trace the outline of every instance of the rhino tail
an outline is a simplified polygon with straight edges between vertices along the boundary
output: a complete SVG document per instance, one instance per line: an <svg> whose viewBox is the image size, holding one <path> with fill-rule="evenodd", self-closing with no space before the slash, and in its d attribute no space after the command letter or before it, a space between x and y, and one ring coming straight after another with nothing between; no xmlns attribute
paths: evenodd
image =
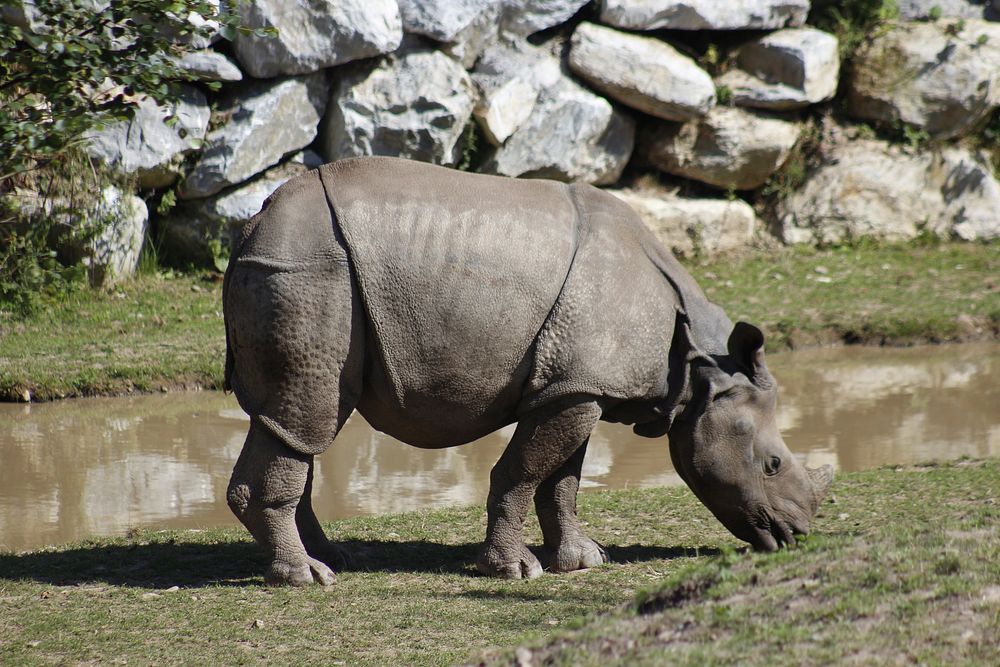
<svg viewBox="0 0 1000 667"><path fill-rule="evenodd" d="M224 273L222 295L224 324L226 340L225 364L223 388L225 392L233 392L233 377L235 370L235 359L232 341L230 333L230 313L228 297L233 272L244 245L245 240L257 223L258 216L254 216L244 227L240 236L234 238L229 260Z"/></svg>
<svg viewBox="0 0 1000 667"><path fill-rule="evenodd" d="M232 269L235 263L231 260L225 271L223 286L223 315L226 341L224 379L223 388L226 393L233 392L233 387L232 381L235 365L235 359L229 329L229 321L226 295L227 295Z"/></svg>

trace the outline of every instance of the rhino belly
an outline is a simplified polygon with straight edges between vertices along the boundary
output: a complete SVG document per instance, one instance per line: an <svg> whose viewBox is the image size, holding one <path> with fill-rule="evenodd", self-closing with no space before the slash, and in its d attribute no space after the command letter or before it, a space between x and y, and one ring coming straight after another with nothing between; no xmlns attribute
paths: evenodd
<svg viewBox="0 0 1000 667"><path fill-rule="evenodd" d="M363 159L337 163L322 176L340 228L347 243L368 321L368 338L364 393L359 408L372 425L408 443L424 447L442 447L465 443L512 421L534 361L534 342L562 288L575 249L576 211L562 184L529 182L466 174L447 169L389 159Z"/></svg>

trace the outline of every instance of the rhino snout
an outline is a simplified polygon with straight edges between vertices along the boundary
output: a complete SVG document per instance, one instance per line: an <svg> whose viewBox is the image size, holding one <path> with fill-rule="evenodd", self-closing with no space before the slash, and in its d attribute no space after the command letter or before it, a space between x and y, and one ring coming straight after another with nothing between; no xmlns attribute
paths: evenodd
<svg viewBox="0 0 1000 667"><path fill-rule="evenodd" d="M804 535L809 533L809 525L796 520L785 521L774 517L770 517L765 528L754 527L753 535L749 541L754 549L758 551L773 552L784 546L795 546L795 535Z"/></svg>

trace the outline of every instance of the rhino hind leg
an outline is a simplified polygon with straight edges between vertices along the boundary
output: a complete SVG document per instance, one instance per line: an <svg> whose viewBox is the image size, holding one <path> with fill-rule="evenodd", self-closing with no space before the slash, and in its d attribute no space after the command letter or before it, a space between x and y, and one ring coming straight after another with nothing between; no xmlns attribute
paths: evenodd
<svg viewBox="0 0 1000 667"><path fill-rule="evenodd" d="M254 420L233 472L228 491L228 501L232 510L266 552L271 564L264 578L269 584L282 585L333 584L334 575L330 567L320 560L309 555L304 548L295 520L298 506L306 486L313 457L295 451L284 444L269 430Z"/></svg>
<svg viewBox="0 0 1000 667"><path fill-rule="evenodd" d="M355 565L354 560L348 551L335 543L328 540L313 510L311 501L314 466L314 461L310 461L304 490L296 507L295 522L300 538L308 555L338 570L350 569Z"/></svg>
<svg viewBox="0 0 1000 667"><path fill-rule="evenodd" d="M574 456L585 444L601 413L599 405L589 397L574 397L543 406L522 417L508 447L492 470L487 505L488 522L486 538L477 561L477 568L485 574L505 578L532 578L542 574L542 565L524 543L522 528L528 509L539 486L567 465L576 466ZM582 466L582 452L578 458ZM543 497L550 492L544 489Z"/></svg>
<svg viewBox="0 0 1000 667"><path fill-rule="evenodd" d="M356 406L363 386L364 328L360 305L346 259L329 264L322 272L277 273L247 268L233 270L227 301L227 319L234 356L233 389L245 410L252 415L251 429L230 481L228 500L233 511L272 560L267 576L268 583L297 585L333 583L332 567L341 568L350 563L342 549L328 541L313 510L311 500L314 456L327 449Z"/></svg>
<svg viewBox="0 0 1000 667"><path fill-rule="evenodd" d="M577 517L576 502L582 468L587 446L585 441L567 461L539 486L535 494L535 507L544 538L544 543L547 556L546 569L555 572L566 572L594 567L608 562L608 555L602 546L584 534Z"/></svg>

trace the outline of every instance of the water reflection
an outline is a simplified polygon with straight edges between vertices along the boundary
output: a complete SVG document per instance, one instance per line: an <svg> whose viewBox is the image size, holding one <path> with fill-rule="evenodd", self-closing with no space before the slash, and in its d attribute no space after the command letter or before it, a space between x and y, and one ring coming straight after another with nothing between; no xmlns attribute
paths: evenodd
<svg viewBox="0 0 1000 667"><path fill-rule="evenodd" d="M134 526L205 527L235 523L224 501L229 474L244 440L248 422L233 398L210 392L115 399L84 399L37 405L0 405L0 549L22 549L103 534L121 533ZM837 469L856 470L886 464L972 456L1000 456L1000 345L898 350L852 348L776 355L769 363L782 388L779 419L787 443L811 465L831 462ZM371 429L357 416L348 423L334 447L317 460L315 506L322 519L405 511L418 508L484 502L490 469L512 433L512 426L466 447L435 451L413 449ZM586 487L653 486L680 482L670 466L665 441L636 438L627 427L602 424L592 438L584 471Z"/></svg>

